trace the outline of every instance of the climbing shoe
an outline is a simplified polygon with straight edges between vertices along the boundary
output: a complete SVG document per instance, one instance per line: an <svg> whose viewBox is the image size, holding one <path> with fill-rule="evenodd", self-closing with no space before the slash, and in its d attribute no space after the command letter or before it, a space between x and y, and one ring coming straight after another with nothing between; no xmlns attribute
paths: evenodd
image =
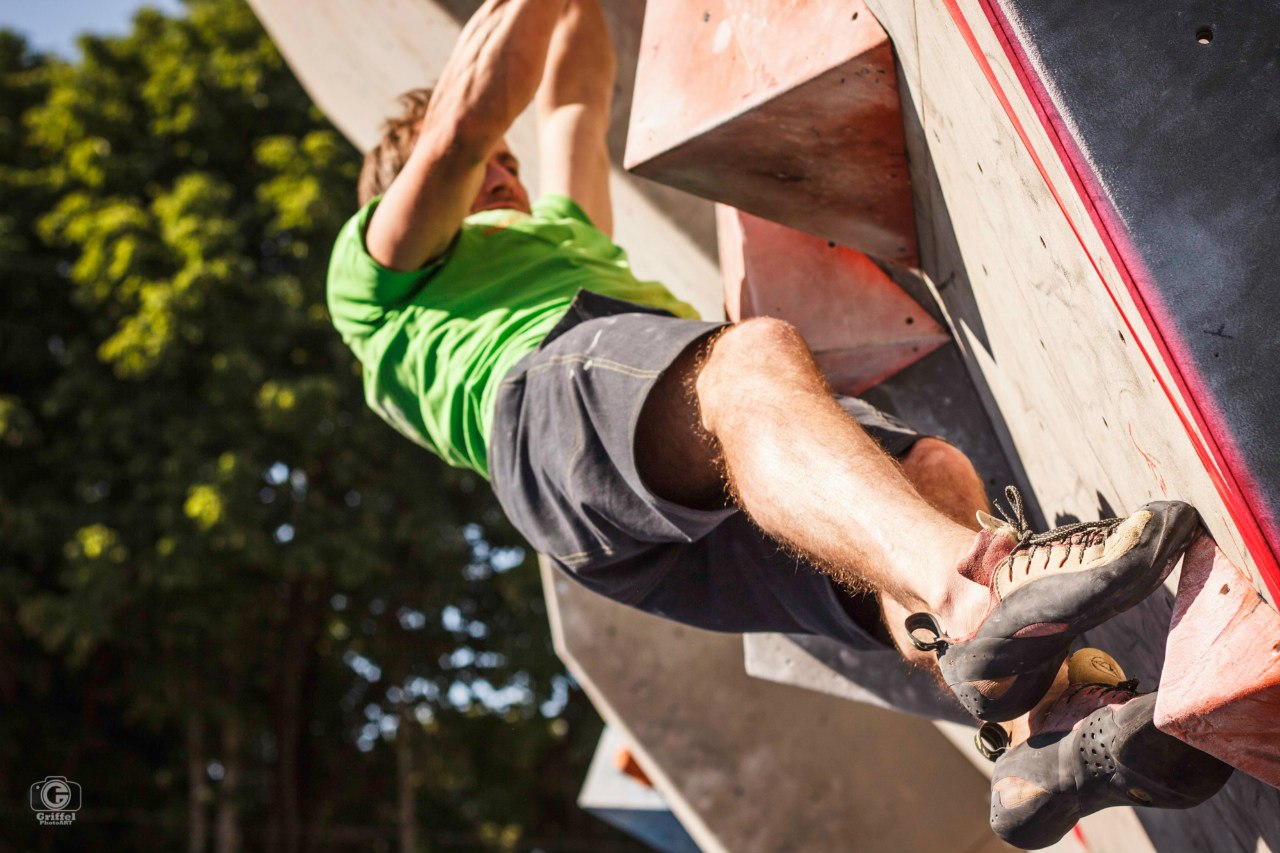
<svg viewBox="0 0 1280 853"><path fill-rule="evenodd" d="M966 636L952 638L932 613L914 613L905 623L912 643L918 650L936 652L942 677L966 710L983 721L1013 720L1037 704L1053 682L1075 636L1138 604L1160 586L1200 527L1196 511L1183 502L1150 502L1127 518L1076 523L1038 534L1028 528L1020 495L1014 487L1005 489L1012 513L999 520L981 511L977 516L982 527L973 550L956 570L967 578L990 589L990 607L977 628Z"/></svg>
<svg viewBox="0 0 1280 853"><path fill-rule="evenodd" d="M1138 695L1136 681L1126 681L1117 663L1103 651L1083 648L1069 658L1066 689L1049 707L1032 715L1029 740L1009 749L1004 728L986 722L978 734L979 751L995 761L991 793L990 822L998 837L1023 850L1050 846L1073 828L1080 818L1109 806L1125 805L1164 808L1189 808L1207 800L1223 786L1233 771L1228 765L1156 729L1153 721L1156 693Z"/></svg>

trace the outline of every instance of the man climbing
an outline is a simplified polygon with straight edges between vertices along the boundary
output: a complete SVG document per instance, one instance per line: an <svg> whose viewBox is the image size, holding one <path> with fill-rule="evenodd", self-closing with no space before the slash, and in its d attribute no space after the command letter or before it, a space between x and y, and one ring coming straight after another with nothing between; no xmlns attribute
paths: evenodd
<svg viewBox="0 0 1280 853"><path fill-rule="evenodd" d="M1068 831L1080 815L1117 802L1184 808L1214 793L1229 772L1212 759L1154 730L1151 697L1137 697L1110 657L1090 649L1066 659L1074 637L1142 600L1159 586L1199 527L1194 509L1179 502L1150 503L1129 517L1031 534L1015 492L1010 519L987 517L982 483L962 453L854 399L833 397L799 333L783 321L761 318L730 326L705 322L659 284L635 279L623 250L613 244L606 145L615 61L597 0L488 0L468 23L433 92L414 90L366 160L359 187L361 208L339 236L330 267L329 301L334 323L362 363L368 403L402 433L446 460L488 476L507 515L533 546L590 589L645 611L712 630L813 633L862 649L897 647L909 660L935 669L963 706L980 719L1011 723L983 727L985 749L998 758L992 802L993 826L1013 843L1048 843ZM531 204L504 134L530 102L537 110L542 197ZM1074 745L1087 731L1107 740L1108 762L1076 766Z"/></svg>

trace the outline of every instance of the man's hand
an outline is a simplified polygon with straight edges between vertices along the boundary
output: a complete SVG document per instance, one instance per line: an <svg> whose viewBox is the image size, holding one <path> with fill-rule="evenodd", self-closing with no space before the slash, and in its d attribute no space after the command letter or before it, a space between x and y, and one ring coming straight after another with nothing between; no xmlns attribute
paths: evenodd
<svg viewBox="0 0 1280 853"><path fill-rule="evenodd" d="M565 7L565 0L487 0L466 25L435 89L413 151L372 216L365 237L366 248L375 261L394 270L415 270L447 250L481 187L488 158L513 122L534 98L546 62L549 42Z"/></svg>
<svg viewBox="0 0 1280 853"><path fill-rule="evenodd" d="M606 142L616 70L616 59L598 0L569 0L550 43L542 85L537 94L542 191L567 195L579 204L600 230L612 234L612 215L609 185L610 163Z"/></svg>

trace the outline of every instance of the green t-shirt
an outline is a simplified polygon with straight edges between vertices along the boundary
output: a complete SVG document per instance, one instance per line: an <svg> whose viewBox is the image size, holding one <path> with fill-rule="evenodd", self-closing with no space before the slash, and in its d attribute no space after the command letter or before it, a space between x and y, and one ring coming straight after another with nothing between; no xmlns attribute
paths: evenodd
<svg viewBox="0 0 1280 853"><path fill-rule="evenodd" d="M328 272L328 305L335 326L361 362L367 403L398 431L456 466L468 467L488 477L487 446L498 386L510 367L535 348L560 319L580 289L670 311L680 317L697 319L697 312L657 282L641 282L632 275L626 253L593 225L580 207L566 196L547 195L536 201L531 215L512 210L482 211L467 217L446 254L417 272L387 270L369 256L363 241L376 198L349 220L337 238Z"/></svg>

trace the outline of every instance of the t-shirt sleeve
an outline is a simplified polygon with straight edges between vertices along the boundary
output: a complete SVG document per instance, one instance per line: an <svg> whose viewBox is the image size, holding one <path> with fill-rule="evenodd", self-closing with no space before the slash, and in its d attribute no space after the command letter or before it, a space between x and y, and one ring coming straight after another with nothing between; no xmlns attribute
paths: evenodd
<svg viewBox="0 0 1280 853"><path fill-rule="evenodd" d="M354 215L342 228L336 240L329 264L327 279L327 300L332 322L349 345L378 331L388 313L407 304L443 265L453 250L453 246L443 255L420 269L412 271L397 271L386 268L368 254L364 238L369 221L381 198L375 198Z"/></svg>

